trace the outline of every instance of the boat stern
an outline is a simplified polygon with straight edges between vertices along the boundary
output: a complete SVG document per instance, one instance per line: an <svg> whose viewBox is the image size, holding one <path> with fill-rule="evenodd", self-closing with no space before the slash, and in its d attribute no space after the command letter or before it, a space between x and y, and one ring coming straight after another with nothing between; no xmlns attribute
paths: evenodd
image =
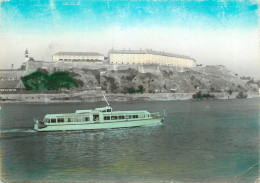
<svg viewBox="0 0 260 183"><path fill-rule="evenodd" d="M164 117L162 117L160 121L162 124L164 121Z"/></svg>

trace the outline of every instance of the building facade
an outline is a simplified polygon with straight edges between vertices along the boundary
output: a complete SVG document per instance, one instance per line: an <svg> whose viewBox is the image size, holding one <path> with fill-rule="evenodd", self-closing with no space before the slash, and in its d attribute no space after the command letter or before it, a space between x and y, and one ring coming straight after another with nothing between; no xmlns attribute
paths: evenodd
<svg viewBox="0 0 260 183"><path fill-rule="evenodd" d="M14 92L16 91L25 89L25 86L24 86L22 81L20 80L9 80L5 81L0 81L0 92Z"/></svg>
<svg viewBox="0 0 260 183"><path fill-rule="evenodd" d="M94 52L59 52L53 55L53 61L57 62L60 61L104 61L104 56L98 53Z"/></svg>
<svg viewBox="0 0 260 183"><path fill-rule="evenodd" d="M196 61L193 59L187 56L173 54L169 53L154 51L150 49L151 50L110 50L109 53L109 59L110 63L115 64L151 64L164 65L180 67L188 67L188 68L196 66Z"/></svg>

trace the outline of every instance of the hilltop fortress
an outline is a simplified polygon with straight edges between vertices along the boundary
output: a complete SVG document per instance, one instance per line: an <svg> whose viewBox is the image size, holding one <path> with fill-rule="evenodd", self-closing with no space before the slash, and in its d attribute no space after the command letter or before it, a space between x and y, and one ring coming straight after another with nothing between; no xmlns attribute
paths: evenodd
<svg viewBox="0 0 260 183"><path fill-rule="evenodd" d="M190 68L196 66L196 61L193 59L187 56L174 54L170 53L155 51L150 49L142 50L113 50L113 49L109 51L108 56L108 60L106 60L107 61L111 64L122 64L129 65L127 64L134 65L132 64L150 65L148 64L164 65L177 67ZM59 52L53 55L53 61L56 62L94 62L98 63L99 61L99 64L105 61L105 56L95 52Z"/></svg>
<svg viewBox="0 0 260 183"><path fill-rule="evenodd" d="M15 91L2 93L1 98L5 100L38 101L54 101L61 100L92 101L100 100L100 96L105 92L110 100L118 100L145 99L149 100L160 99L190 99L194 93L201 91L204 93L211 93L220 98L225 97L231 93L233 98L239 91L248 92L258 92L258 87L253 87L242 79L236 74L230 71L225 66L196 66L195 60L189 57L170 54L161 52L156 56L157 52L144 50L133 51L129 50L110 50L108 58L98 53L92 52L60 52L53 55L53 61L49 62L43 61L37 61L30 57L28 51L25 52L25 61L20 70L0 71L0 79L3 83L1 91ZM24 94L20 96L21 87L15 86L17 90L10 90L5 83L11 80L20 80L20 78L35 71L39 71L50 74L57 72L68 72L73 78L81 83L77 88L61 90L62 91L45 91L38 93L36 98L36 93L29 93L23 90ZM127 95L130 91L137 91L141 85L142 93Z"/></svg>

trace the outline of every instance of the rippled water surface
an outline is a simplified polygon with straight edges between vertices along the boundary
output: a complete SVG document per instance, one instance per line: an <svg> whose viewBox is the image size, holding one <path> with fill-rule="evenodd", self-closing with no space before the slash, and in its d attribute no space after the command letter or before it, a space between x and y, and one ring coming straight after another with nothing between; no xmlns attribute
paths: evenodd
<svg viewBox="0 0 260 183"><path fill-rule="evenodd" d="M226 181L239 182L253 182L258 178L259 163L259 105L260 99L249 99L241 100L236 99L232 100L177 101L151 102L138 101L134 102L115 102L110 104L116 110L142 110L146 109L151 112L161 111L165 108L168 115L163 125L142 127L116 129L92 131L50 132L33 132L33 118L41 118L47 113L58 113L73 112L77 109L88 109L102 106L106 103L75 103L53 104L1 104L0 124L1 128L0 144L1 150L1 177L7 181L74 181L123 181L169 181L173 180L184 182L194 181L201 182L222 182Z"/></svg>

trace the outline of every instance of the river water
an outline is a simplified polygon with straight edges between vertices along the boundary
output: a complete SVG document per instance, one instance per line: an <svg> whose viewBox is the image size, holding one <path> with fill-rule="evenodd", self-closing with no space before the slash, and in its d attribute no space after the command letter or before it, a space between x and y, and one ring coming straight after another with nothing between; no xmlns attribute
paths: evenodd
<svg viewBox="0 0 260 183"><path fill-rule="evenodd" d="M142 110L146 109L151 112L161 111L165 108L168 115L163 125L153 126L90 131L52 132L33 132L33 118L41 118L47 113L58 113L73 112L78 109L85 109L101 107L106 103L70 103L48 104L1 104L0 124L1 130L0 142L1 176L6 182L19 181L44 181L51 182L68 181L72 182L101 181L133 182L138 181L147 181L158 182L162 181L197 182L253 182L259 177L259 111L260 98L252 99L212 100L192 101L158 101L148 102L140 101L118 102L111 102L111 106L116 110Z"/></svg>

